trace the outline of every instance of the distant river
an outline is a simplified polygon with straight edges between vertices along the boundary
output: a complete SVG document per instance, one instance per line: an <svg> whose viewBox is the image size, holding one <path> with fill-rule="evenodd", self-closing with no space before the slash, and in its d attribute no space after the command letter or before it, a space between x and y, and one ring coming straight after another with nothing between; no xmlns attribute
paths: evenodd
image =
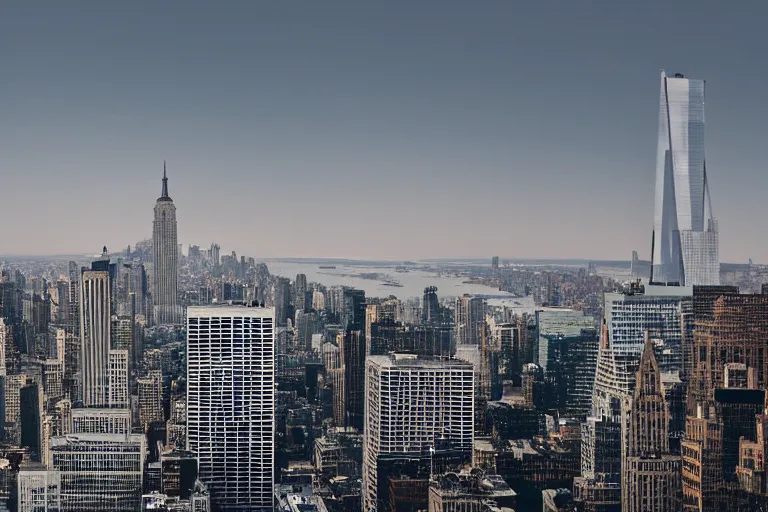
<svg viewBox="0 0 768 512"><path fill-rule="evenodd" d="M396 272L397 264L388 265L384 263L368 264L355 264L308 262L289 262L278 260L263 260L271 274L295 279L296 275L301 273L306 274L309 282L318 282L326 286L342 285L364 290L368 297L386 297L392 294L402 300L414 297L422 298L424 287L437 286L439 297L456 297L464 294L483 295L498 297L513 297L508 293L488 286L463 283L464 278L458 277L442 276L433 271L415 266L409 267L409 272ZM379 274L378 279L369 279L357 277L361 274ZM397 283L402 286L387 286L384 282ZM335 266L335 269L319 268L321 266Z"/></svg>

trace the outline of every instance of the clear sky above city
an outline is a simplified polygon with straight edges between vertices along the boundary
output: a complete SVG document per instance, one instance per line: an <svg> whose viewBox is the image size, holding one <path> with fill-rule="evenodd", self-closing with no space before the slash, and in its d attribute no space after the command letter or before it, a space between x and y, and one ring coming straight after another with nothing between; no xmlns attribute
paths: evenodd
<svg viewBox="0 0 768 512"><path fill-rule="evenodd" d="M152 208L161 190L163 159L168 161L169 191L177 206L179 241L185 245L219 243L224 251L263 257L332 257L394 259L441 257L525 257L629 259L632 249L650 258L660 70L707 79L707 167L715 215L720 219L721 261L768 263L768 239L765 235L768 148L766 3L703 1L379 2L16 1L0 4L0 186L3 206L0 221L0 254L63 254L99 252L102 244L116 250L151 236Z"/></svg>

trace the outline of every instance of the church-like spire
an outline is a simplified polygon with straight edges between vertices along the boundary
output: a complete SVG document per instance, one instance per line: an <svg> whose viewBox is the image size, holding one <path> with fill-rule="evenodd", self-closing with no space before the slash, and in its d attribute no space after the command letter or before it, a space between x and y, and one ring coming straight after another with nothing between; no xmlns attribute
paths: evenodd
<svg viewBox="0 0 768 512"><path fill-rule="evenodd" d="M166 173L166 163L164 159L164 170L162 182L163 182L162 187L162 191L161 198L169 198L167 180L168 182L168 179Z"/></svg>

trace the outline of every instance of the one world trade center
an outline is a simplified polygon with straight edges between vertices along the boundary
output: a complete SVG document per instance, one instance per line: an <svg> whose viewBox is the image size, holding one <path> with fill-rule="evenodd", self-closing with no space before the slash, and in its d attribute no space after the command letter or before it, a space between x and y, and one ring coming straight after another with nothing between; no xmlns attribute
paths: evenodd
<svg viewBox="0 0 768 512"><path fill-rule="evenodd" d="M712 214L708 185L705 152L705 82L677 74L669 77L662 71L660 102L655 197L654 225L652 252L651 283L688 285L719 285L719 257L717 223Z"/></svg>

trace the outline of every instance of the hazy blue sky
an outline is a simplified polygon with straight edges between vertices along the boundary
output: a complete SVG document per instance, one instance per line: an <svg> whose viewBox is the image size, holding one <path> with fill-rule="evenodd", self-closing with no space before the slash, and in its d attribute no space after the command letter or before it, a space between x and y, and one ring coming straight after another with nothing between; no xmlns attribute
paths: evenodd
<svg viewBox="0 0 768 512"><path fill-rule="evenodd" d="M90 1L18 1L0 3L0 254L96 253L103 244L115 249L151 236L152 208L160 192L163 158L168 160L170 192L178 208L180 243L211 244L257 257L310 256L366 258L479 257L542 257L629 258L631 249L650 257L660 69L707 79L708 171L714 209L720 220L722 260L767 262L768 124L766 2L676 1L300 2Z"/></svg>

